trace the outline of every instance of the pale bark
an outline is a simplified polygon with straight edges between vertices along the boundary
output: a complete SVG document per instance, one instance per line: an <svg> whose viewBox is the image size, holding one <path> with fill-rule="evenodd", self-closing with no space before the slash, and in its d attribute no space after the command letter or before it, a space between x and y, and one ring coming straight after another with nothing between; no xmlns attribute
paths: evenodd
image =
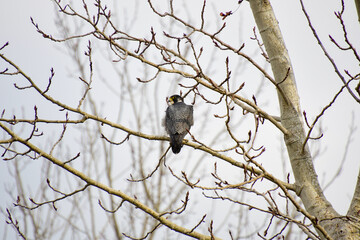
<svg viewBox="0 0 360 240"><path fill-rule="evenodd" d="M355 0L356 10L357 8L358 20L360 24L360 0Z"/></svg>
<svg viewBox="0 0 360 240"><path fill-rule="evenodd" d="M357 220L359 225L360 225L359 221L360 219L360 170L359 172L357 182L352 200L348 211L347 214L349 216L355 220ZM360 227L358 231L358 232L360 236Z"/></svg>
<svg viewBox="0 0 360 240"><path fill-rule="evenodd" d="M249 0L251 7L259 31L265 46L271 65L275 80L286 96L285 97L278 91L280 109L281 111L281 124L291 133L283 136L284 138L292 168L298 190L297 193L301 199L306 209L312 216L310 219L320 234L323 238L344 239L353 239L357 236L355 227L349 223L349 221L339 215L325 197L319 184L317 175L314 168L312 157L307 144L303 147L306 137L302 115L299 102L299 98L296 86L294 73L286 47L271 5L268 0ZM327 232L322 234L323 228Z"/></svg>

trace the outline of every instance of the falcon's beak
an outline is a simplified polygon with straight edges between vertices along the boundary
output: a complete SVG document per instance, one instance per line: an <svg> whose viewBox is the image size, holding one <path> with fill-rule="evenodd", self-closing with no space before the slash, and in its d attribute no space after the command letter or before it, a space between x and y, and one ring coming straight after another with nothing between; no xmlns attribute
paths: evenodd
<svg viewBox="0 0 360 240"><path fill-rule="evenodd" d="M170 97L171 98L167 97L166 96L166 101L168 105L173 105L174 103L173 99Z"/></svg>

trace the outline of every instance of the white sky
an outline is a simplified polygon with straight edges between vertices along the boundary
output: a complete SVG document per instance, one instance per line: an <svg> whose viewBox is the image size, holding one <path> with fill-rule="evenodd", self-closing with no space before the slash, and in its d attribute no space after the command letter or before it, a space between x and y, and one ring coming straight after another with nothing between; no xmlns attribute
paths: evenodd
<svg viewBox="0 0 360 240"><path fill-rule="evenodd" d="M46 83L51 67L55 68L56 76L66 82L72 76L67 72L73 68L68 65L68 58L56 45L41 37L29 21L31 15L41 28L52 33L56 33L53 16L54 5L48 0L27 1L23 0L3 1L0 10L0 20L1 26L0 43L1 47L7 41L11 44L2 52L20 66L23 70L42 83ZM295 74L302 107L308 114L308 118L312 120L331 99L341 86L341 82L336 76L333 69L317 45L303 15L298 1L287 1L273 0L272 3L290 55ZM327 111L322 119L322 127L325 131L321 143L323 152L316 161L316 167L321 183L325 183L329 181L338 168L344 153L344 148L347 138L352 115L356 126L359 127L360 117L359 105L346 92L339 97L331 109ZM334 58L338 63L341 70L346 69L355 73L359 72L359 63L355 62L350 54L337 51L332 45L328 38L329 33L342 43L342 32L333 12L340 10L339 1L323 1L305 1L314 25L319 29L318 33ZM360 159L357 148L360 144L360 136L358 128L353 137L341 175L325 193L329 200L340 213L345 213L351 198L360 164ZM41 98L35 98L30 94L18 94L10 79L0 79L0 112L4 108L10 113L21 115L21 105L29 115L35 104L42 104ZM358 22L353 1L346 0L345 18L350 39L356 48L360 51L360 26ZM242 19L244 32L250 32L254 24L247 12L249 10L248 3L244 2L239 11L234 14L228 24L234 26ZM132 30L148 32L152 22L145 19L155 16L141 15L142 19L137 20ZM71 97L77 93L72 91L73 86L59 84L59 93L53 93L71 102ZM0 162L0 190L9 182L6 163ZM234 1L222 1L224 2L218 11L226 11L233 10ZM265 108L273 114L277 114L277 99L273 97L274 103L270 103ZM0 206L2 210L11 205L12 199L0 198ZM269 162L262 163L275 173L279 167ZM130 15L133 9L124 11L119 11L119 15L126 13ZM249 42L249 36L245 33L242 38ZM231 39L231 32L226 37L231 41L237 38ZM0 71L4 68L3 62L0 62ZM270 99L274 95L269 94L265 99ZM4 220L0 220L0 225L5 225ZM159 107L162 113L165 105ZM246 96L251 96L252 92L248 92ZM271 137L264 137L271 142ZM45 117L47 112L41 112ZM158 25L159 35L161 29ZM144 6L139 11L141 12Z"/></svg>

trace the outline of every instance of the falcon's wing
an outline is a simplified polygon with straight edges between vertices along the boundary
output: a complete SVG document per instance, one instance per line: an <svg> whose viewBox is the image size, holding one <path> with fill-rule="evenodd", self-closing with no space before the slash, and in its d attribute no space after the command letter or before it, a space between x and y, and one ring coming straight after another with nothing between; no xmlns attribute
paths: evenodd
<svg viewBox="0 0 360 240"><path fill-rule="evenodd" d="M165 123L166 129L169 134L186 134L187 132L190 128L193 123L193 107L187 105L183 103L180 103L169 106L166 111Z"/></svg>
<svg viewBox="0 0 360 240"><path fill-rule="evenodd" d="M189 130L190 128L194 123L193 116L193 106L189 105L187 105L188 109L188 113L189 111L188 115L190 116L188 118Z"/></svg>

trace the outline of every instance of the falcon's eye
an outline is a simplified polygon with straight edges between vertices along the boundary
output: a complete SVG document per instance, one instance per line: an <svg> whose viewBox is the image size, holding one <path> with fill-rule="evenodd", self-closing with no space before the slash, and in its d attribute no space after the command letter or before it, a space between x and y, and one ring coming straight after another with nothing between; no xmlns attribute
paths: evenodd
<svg viewBox="0 0 360 240"><path fill-rule="evenodd" d="M167 101L169 105L175 104L174 103L174 96L173 98L172 96L168 98Z"/></svg>

